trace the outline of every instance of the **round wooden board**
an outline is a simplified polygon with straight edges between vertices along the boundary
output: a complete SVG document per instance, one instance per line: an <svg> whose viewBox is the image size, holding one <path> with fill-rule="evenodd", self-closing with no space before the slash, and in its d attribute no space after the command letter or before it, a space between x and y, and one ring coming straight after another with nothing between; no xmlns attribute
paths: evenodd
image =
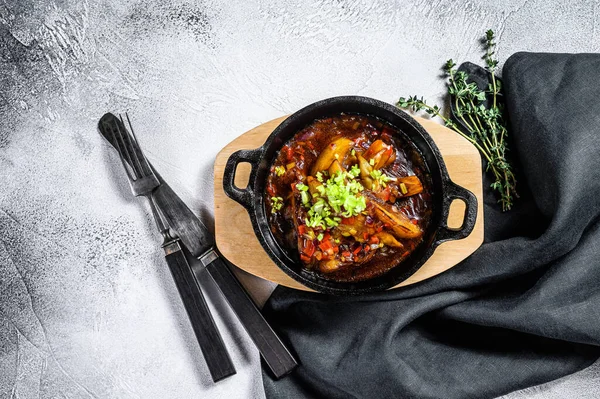
<svg viewBox="0 0 600 399"><path fill-rule="evenodd" d="M223 190L223 171L228 158L234 152L240 149L253 149L261 146L269 135L286 117L281 117L256 127L235 139L219 152L215 160L214 171L215 229L217 247L228 260L245 271L261 278L289 287L302 290L312 291L291 278L272 262L255 236L248 213L243 207L228 197ZM452 267L473 253L483 243L483 201L481 167L481 160L478 151L466 140L451 130L435 122L421 118L416 118L434 139L442 154L451 178L456 183L472 191L478 198L478 212L476 224L472 233L465 239L447 242L440 245L429 260L415 273L396 287L412 284L434 276ZM464 213L464 204L460 201L455 201L452 205L449 220L449 227L460 227ZM247 183L250 169L248 164L239 164L236 175L236 186L245 187Z"/></svg>

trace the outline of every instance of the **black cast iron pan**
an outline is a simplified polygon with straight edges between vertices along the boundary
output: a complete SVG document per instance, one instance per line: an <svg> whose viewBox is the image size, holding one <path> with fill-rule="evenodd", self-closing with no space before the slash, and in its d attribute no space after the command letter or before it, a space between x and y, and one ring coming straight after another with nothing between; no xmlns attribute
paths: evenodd
<svg viewBox="0 0 600 399"><path fill-rule="evenodd" d="M247 209L257 238L271 259L289 276L310 288L325 293L339 295L356 295L385 290L398 284L416 272L432 254L438 245L445 241L466 238L474 228L477 214L477 200L474 194L451 181L440 152L430 136L419 123L406 113L394 106L371 98L355 96L344 96L326 99L312 104L294 113L280 124L267 139L262 147L251 150L239 150L232 154L227 162L224 173L224 190L227 195ZM356 282L338 282L327 279L316 273L306 270L296 256L280 246L270 230L264 202L265 187L271 165L281 147L300 130L317 119L339 114L341 112L367 115L378 118L389 123L395 127L404 135L404 139L413 143L421 154L427 167L431 180L432 214L421 243L402 263L385 274L368 280ZM460 229L448 228L447 223L450 205L456 199L462 200L466 205L464 220ZM251 164L251 171L247 187L239 188L234 185L235 172L238 164L243 162Z"/></svg>

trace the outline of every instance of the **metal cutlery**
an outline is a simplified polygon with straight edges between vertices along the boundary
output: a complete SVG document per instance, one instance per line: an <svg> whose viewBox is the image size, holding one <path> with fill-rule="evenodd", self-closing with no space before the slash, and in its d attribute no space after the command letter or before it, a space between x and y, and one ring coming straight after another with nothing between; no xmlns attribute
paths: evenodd
<svg viewBox="0 0 600 399"><path fill-rule="evenodd" d="M152 191L152 198L170 228L176 232L184 246L188 249L192 256L197 257L215 282L240 321L257 347L267 365L275 378L280 378L293 370L298 365L296 360L266 321L248 294L239 282L217 250L214 237L206 227L174 192L148 161L147 165L154 171L156 177L161 184ZM101 120L100 127L103 120L111 120L120 125L119 128L125 130L123 123L111 114L105 114ZM101 128L100 132L116 149L118 144L109 134ZM141 153L141 149L135 147L134 151Z"/></svg>
<svg viewBox="0 0 600 399"><path fill-rule="evenodd" d="M169 227L165 222L152 197L152 192L161 184L138 145L128 115L126 114L130 135L126 130L122 118L104 118L101 122L101 130L111 136L113 144L119 155L128 178L132 192L136 196L143 196L148 199L157 227L163 238L162 248L165 252L165 258L176 284L213 380L218 381L236 373L235 369L219 332L211 315L192 269L185 256L178 237L171 235Z"/></svg>

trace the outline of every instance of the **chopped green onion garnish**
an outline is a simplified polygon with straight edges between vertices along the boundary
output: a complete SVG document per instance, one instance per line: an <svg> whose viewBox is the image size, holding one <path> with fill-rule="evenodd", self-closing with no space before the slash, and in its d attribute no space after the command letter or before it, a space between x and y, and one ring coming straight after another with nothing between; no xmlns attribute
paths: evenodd
<svg viewBox="0 0 600 399"><path fill-rule="evenodd" d="M277 176L281 176L285 174L286 170L283 166L276 166L275 168L275 172Z"/></svg>
<svg viewBox="0 0 600 399"><path fill-rule="evenodd" d="M375 164L375 162L373 158L369 160L369 164L372 166L376 165Z"/></svg>
<svg viewBox="0 0 600 399"><path fill-rule="evenodd" d="M302 183L298 183L297 185L296 183L296 188L301 191L307 191L309 189L306 185Z"/></svg>
<svg viewBox="0 0 600 399"><path fill-rule="evenodd" d="M335 227L340 224L334 221L334 220L328 217L325 217L325 220L327 227Z"/></svg>
<svg viewBox="0 0 600 399"><path fill-rule="evenodd" d="M273 214L275 213L281 209L283 205L283 198L281 197L271 197L271 201L272 203L271 207L272 207L271 211Z"/></svg>
<svg viewBox="0 0 600 399"><path fill-rule="evenodd" d="M311 209L314 213L320 214L324 213L325 209L327 205L324 201L323 199L319 199L313 206Z"/></svg>
<svg viewBox="0 0 600 399"><path fill-rule="evenodd" d="M402 193L403 194L407 194L408 191L406 186L405 183L400 183L400 189Z"/></svg>
<svg viewBox="0 0 600 399"><path fill-rule="evenodd" d="M386 183L391 180L391 178L384 174L379 170L374 170L370 172L370 176L379 183L382 187L386 187Z"/></svg>
<svg viewBox="0 0 600 399"><path fill-rule="evenodd" d="M301 199L304 206L309 206L310 204L310 196L307 191L302 191L300 192L301 196Z"/></svg>
<svg viewBox="0 0 600 399"><path fill-rule="evenodd" d="M366 198L359 194L364 188L359 181L355 180L354 171L348 172L339 172L337 173L317 188L321 195L309 209L306 224L311 227L320 227L324 229L338 226L341 221L341 216L348 217L358 215L366 209Z"/></svg>
<svg viewBox="0 0 600 399"><path fill-rule="evenodd" d="M321 233L317 236L317 240L319 241L323 241L322 240L324 236L324 235L325 234Z"/></svg>

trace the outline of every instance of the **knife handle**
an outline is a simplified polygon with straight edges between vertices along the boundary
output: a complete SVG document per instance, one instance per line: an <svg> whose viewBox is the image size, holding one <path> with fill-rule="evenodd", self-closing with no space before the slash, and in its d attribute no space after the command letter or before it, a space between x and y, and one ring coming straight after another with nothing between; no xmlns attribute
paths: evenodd
<svg viewBox="0 0 600 399"><path fill-rule="evenodd" d="M227 264L221 258L217 257L205 267L217 285L258 349L264 360L276 379L280 378L291 372L298 364L292 355L264 318L261 313L245 290L234 275Z"/></svg>
<svg viewBox="0 0 600 399"><path fill-rule="evenodd" d="M164 246L166 260L186 310L212 378L215 382L237 373L211 314L195 276L177 239Z"/></svg>

